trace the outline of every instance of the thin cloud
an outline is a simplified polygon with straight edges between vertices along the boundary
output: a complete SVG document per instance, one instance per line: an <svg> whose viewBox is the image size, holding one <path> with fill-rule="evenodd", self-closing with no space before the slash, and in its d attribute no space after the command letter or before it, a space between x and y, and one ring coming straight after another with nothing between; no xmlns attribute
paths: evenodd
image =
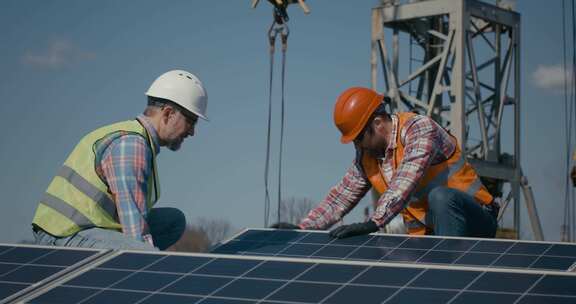
<svg viewBox="0 0 576 304"><path fill-rule="evenodd" d="M570 87L572 79L572 74L573 74L571 70L565 70L563 66L558 64L559 65L538 65L536 69L532 74L532 81L535 86L543 89L547 89L557 91L563 91L566 83Z"/></svg>
<svg viewBox="0 0 576 304"><path fill-rule="evenodd" d="M22 57L22 63L28 66L39 68L57 69L77 63L95 58L95 54L93 53L82 50L69 41L60 39L50 41L46 48L34 51L27 51Z"/></svg>

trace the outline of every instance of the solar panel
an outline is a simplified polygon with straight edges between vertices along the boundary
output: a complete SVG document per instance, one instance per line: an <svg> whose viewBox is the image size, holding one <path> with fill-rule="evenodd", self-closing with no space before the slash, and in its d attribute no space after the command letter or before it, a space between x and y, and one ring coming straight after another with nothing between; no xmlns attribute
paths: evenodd
<svg viewBox="0 0 576 304"><path fill-rule="evenodd" d="M26 293L38 286L55 278L73 268L82 264L104 251L102 250L59 248L42 246L14 245L0 245L0 303L5 303L15 298L19 295Z"/></svg>
<svg viewBox="0 0 576 304"><path fill-rule="evenodd" d="M256 255L349 260L451 265L498 268L534 269L556 271L566 271L576 267L576 244L489 239L483 239L425 236L420 237L410 236L376 234L340 239L332 239L326 232L316 231L276 230L264 229L249 229L212 250L212 253L247 255Z"/></svg>
<svg viewBox="0 0 576 304"><path fill-rule="evenodd" d="M252 303L368 303L488 303L576 303L576 274L527 270L484 269L467 267L348 261L300 259L257 256L233 256L229 255L156 253L122 251L101 264L94 264L55 286L24 299L24 303L137 303L141 304L162 303L243 304Z"/></svg>

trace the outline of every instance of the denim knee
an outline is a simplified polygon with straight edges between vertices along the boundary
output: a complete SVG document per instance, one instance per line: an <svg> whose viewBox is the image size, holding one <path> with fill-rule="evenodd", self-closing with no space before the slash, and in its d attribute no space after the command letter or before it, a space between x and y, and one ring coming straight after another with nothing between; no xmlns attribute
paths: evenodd
<svg viewBox="0 0 576 304"><path fill-rule="evenodd" d="M180 232L181 236L184 232L186 228L187 220L186 222L186 217L185 215L181 210L174 208L174 212L173 216L174 220L174 226L176 230Z"/></svg>
<svg viewBox="0 0 576 304"><path fill-rule="evenodd" d="M456 198L456 190L447 187L441 186L433 189L429 192L428 196L428 200L429 208L436 211L443 210L447 210L454 207L458 202Z"/></svg>

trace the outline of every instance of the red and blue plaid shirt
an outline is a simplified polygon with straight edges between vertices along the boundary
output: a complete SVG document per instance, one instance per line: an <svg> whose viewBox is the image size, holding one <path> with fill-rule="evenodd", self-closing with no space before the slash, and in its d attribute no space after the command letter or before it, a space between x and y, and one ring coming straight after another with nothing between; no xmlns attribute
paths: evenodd
<svg viewBox="0 0 576 304"><path fill-rule="evenodd" d="M153 240L146 220L148 212L146 201L148 187L147 182L152 170L152 162L153 154L147 139L138 134L128 133L119 135L114 133L105 137L95 145L96 163L96 170L103 181L107 184L116 204L117 213L121 224L123 233L135 239L153 244ZM156 131L146 116L140 114L137 118L142 124L152 139L156 153L160 152L158 136Z"/></svg>
<svg viewBox="0 0 576 304"><path fill-rule="evenodd" d="M377 208L371 219L379 226L382 227L387 224L406 206L413 191L429 166L447 160L452 154L456 146L451 137L446 131L429 117L417 115L407 121L401 131L400 136L404 144L404 157L397 170L393 170L393 151L397 148L396 139L399 129L397 115L391 115L392 123L392 129L391 134L384 158L379 160L381 171L389 187L380 197L377 203ZM340 182L330 190L326 198L301 221L300 225L301 229L327 229L352 210L370 189L372 185L360 167L360 160L355 160Z"/></svg>

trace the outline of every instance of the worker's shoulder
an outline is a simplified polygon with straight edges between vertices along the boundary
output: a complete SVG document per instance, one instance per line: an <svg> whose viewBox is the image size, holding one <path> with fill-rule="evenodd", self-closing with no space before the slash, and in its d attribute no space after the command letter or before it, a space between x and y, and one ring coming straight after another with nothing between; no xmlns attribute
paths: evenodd
<svg viewBox="0 0 576 304"><path fill-rule="evenodd" d="M147 151L148 147L146 139L142 134L135 132L123 130L121 130L108 134L95 143L95 150L104 152L107 151L121 150L125 153L133 149L137 149L141 148L143 151Z"/></svg>
<svg viewBox="0 0 576 304"><path fill-rule="evenodd" d="M404 125L407 129L408 128L415 126L430 127L435 127L438 125L437 124L432 118L428 116L415 113L408 112L408 113L413 114L408 117L405 121Z"/></svg>

